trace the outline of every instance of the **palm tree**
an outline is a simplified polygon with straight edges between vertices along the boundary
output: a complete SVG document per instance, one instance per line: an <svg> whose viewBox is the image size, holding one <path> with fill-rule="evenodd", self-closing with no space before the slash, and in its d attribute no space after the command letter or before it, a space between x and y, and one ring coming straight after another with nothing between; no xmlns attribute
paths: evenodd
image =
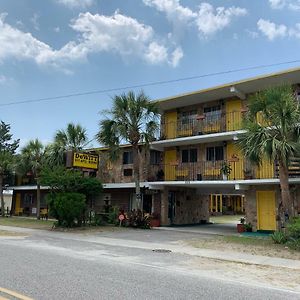
<svg viewBox="0 0 300 300"><path fill-rule="evenodd" d="M279 166L279 176L281 192L281 202L278 208L279 216L283 223L285 222L285 217L294 216L294 207L290 192L289 185L288 170L291 159L299 156L300 126L300 110L299 105L295 98L295 95L291 86L286 86L273 87L257 93L249 100L249 110L245 119L245 133L241 135L238 143L246 158L259 167L265 158L272 162L276 161Z"/></svg>
<svg viewBox="0 0 300 300"><path fill-rule="evenodd" d="M106 115L106 119L100 121L99 125L100 129L96 137L99 143L101 143L110 148L111 159L113 160L117 158L120 143L125 142L132 144L133 154L134 178L135 184L137 207L139 209L141 208L140 193L140 160L139 143L145 143L146 147L154 138L155 133L158 127L158 107L156 103L150 101L150 99L142 92L136 94L132 91L130 91L126 94L117 95L112 98L113 102L113 106L111 110L102 112Z"/></svg>
<svg viewBox="0 0 300 300"><path fill-rule="evenodd" d="M54 142L47 146L47 162L49 166L58 165L65 165L65 158L66 152L71 150L75 151L79 151L83 149L88 143L88 139L86 131L80 124L76 125L72 123L68 123L66 130L58 130L55 135Z"/></svg>
<svg viewBox="0 0 300 300"><path fill-rule="evenodd" d="M27 170L31 170L35 177L37 185L37 219L41 218L40 217L40 204L41 196L40 187L41 173L45 159L46 155L46 147L37 139L33 140L30 140L21 150L21 155L20 157L22 166L26 166Z"/></svg>
<svg viewBox="0 0 300 300"><path fill-rule="evenodd" d="M86 129L85 129L79 124L76 125L70 122L67 126L66 130L59 130L56 132L55 139L54 143L60 145L65 151L70 150L78 151L82 150L85 145L86 147L87 141L87 136Z"/></svg>

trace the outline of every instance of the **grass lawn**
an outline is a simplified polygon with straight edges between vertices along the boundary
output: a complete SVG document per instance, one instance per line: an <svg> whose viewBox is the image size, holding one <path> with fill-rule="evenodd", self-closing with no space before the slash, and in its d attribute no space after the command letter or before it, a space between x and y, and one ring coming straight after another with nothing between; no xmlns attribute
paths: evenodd
<svg viewBox="0 0 300 300"><path fill-rule="evenodd" d="M38 220L29 218L21 217L6 217L4 218L0 217L0 225L7 226L11 226L28 228L37 229L51 229L54 221L53 220L49 221L45 220Z"/></svg>
<svg viewBox="0 0 300 300"><path fill-rule="evenodd" d="M273 243L270 237L254 237L232 236L223 236L205 240L200 240L194 239L187 242L190 245L197 248L203 248L229 252L229 251L246 253L250 254L268 256L273 257L277 257L300 260L300 252L290 249L284 245L279 245Z"/></svg>
<svg viewBox="0 0 300 300"><path fill-rule="evenodd" d="M9 217L1 218L0 216L0 225L6 226L10 226L35 229L51 230L54 222L56 221L54 220L38 220L33 218L23 217ZM55 231L69 232L74 233L87 233L85 234L91 233L108 231L110 232L124 230L126 229L114 226L109 225L105 225L103 226L87 226L71 228L55 228Z"/></svg>

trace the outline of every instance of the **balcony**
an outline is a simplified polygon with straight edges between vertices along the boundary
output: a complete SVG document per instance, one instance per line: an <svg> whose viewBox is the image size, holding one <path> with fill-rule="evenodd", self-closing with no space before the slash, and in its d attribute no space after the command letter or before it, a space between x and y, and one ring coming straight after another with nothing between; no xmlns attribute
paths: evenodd
<svg viewBox="0 0 300 300"><path fill-rule="evenodd" d="M149 181L201 181L234 180L264 179L275 179L279 178L278 164L274 163L273 164L265 163L259 168L252 166L247 162L239 161L204 161L192 163L178 163L174 162L173 164L161 165L159 169L156 168L158 171L157 175L147 179ZM291 162L289 169L289 178L300 178L300 159L296 159ZM222 166L225 164L231 167L231 173L225 176L222 172Z"/></svg>
<svg viewBox="0 0 300 300"><path fill-rule="evenodd" d="M231 131L238 130L242 128L242 116L240 111L236 111L238 112L223 113L211 115L205 115L199 116L194 119L180 119L176 122L161 123L161 127L160 140L170 139L193 136Z"/></svg>

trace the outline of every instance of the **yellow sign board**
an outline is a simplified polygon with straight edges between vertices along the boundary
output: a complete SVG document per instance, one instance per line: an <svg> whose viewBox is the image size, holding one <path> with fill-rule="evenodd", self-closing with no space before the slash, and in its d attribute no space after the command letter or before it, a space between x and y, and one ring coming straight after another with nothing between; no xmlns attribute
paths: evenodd
<svg viewBox="0 0 300 300"><path fill-rule="evenodd" d="M94 154L80 153L79 154L78 152L73 154L73 167L77 167L93 169L98 169L99 157L99 156Z"/></svg>

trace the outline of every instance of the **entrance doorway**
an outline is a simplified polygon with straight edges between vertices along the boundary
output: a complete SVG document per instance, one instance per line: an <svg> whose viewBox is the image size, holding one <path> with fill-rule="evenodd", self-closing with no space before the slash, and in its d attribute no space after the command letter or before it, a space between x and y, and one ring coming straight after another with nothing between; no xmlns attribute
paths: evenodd
<svg viewBox="0 0 300 300"><path fill-rule="evenodd" d="M209 207L209 211L211 215L226 215L243 214L245 213L244 202L244 195L238 195L216 194L211 194L210 197Z"/></svg>

